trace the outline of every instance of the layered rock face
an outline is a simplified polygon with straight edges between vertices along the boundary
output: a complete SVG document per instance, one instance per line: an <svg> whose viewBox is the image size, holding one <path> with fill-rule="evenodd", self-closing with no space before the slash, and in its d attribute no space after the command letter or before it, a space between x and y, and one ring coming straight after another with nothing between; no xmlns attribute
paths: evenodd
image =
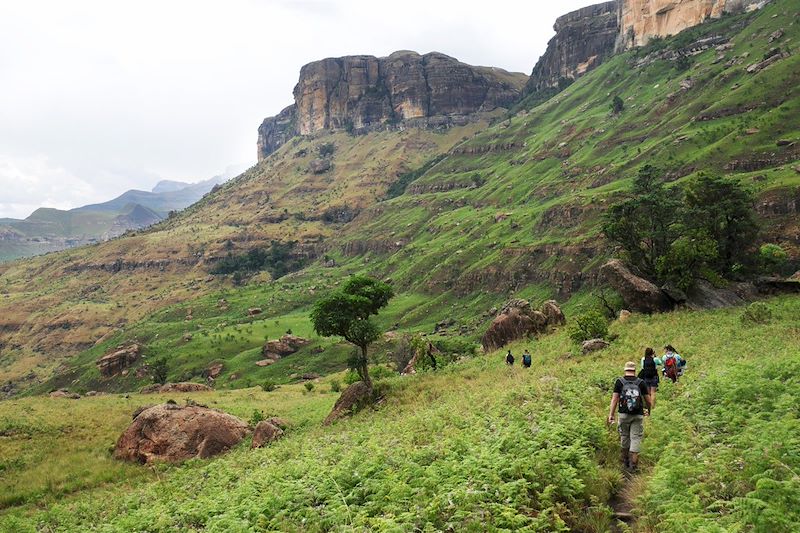
<svg viewBox="0 0 800 533"><path fill-rule="evenodd" d="M287 108L276 117L266 119L259 129L258 155L261 160L294 135L308 135L323 130L345 130L364 131L391 123L410 122L414 125L444 125L461 122L474 113L508 107L518 100L527 78L524 74L510 73L500 69L470 66L441 53L420 54L402 50L382 59L372 56L353 56L326 59L308 64L301 68L299 81L294 90L295 105Z"/></svg>
<svg viewBox="0 0 800 533"><path fill-rule="evenodd" d="M580 9L558 18L554 26L557 35L549 41L547 49L536 64L525 88L525 94L559 87L563 80L574 80L599 65L613 53L619 36L618 1L610 1Z"/></svg>
<svg viewBox="0 0 800 533"><path fill-rule="evenodd" d="M726 13L736 13L759 8L767 4L770 0L619 0L619 11L620 37L616 46L617 52L646 44L654 37L664 37L676 34L690 27L698 25L710 18L717 18Z"/></svg>

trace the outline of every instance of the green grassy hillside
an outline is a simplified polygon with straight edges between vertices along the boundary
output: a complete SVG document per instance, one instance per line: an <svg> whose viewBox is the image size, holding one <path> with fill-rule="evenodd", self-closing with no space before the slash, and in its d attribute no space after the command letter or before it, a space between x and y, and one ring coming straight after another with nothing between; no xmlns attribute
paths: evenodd
<svg viewBox="0 0 800 533"><path fill-rule="evenodd" d="M413 531L609 531L612 524L610 503L625 495L638 519L633 531L736 531L789 532L800 527L797 500L800 495L797 411L800 369L800 299L787 297L768 301L774 318L764 326L742 322L742 309L641 316L611 326L617 337L610 349L584 357L563 330L530 344L515 344L514 351L530 345L534 354L534 369L506 368L500 352L468 360L439 372L381 381L387 400L374 410L325 428L319 424L336 397L323 382L309 395L293 384L268 394L254 389L171 396L181 402L186 396L248 419L253 409L288 418L293 425L286 437L267 449L250 450L246 442L221 458L150 468L119 464L109 459L109 446L129 422L126 413L155 399L147 396L105 396L76 400L29 398L0 402L0 432L5 443L0 459L3 470L0 528L5 531L79 531L100 528L104 531ZM689 361L687 373L678 385L663 383L653 416L647 419L642 474L626 484L617 466L616 435L604 422L612 382L625 360L638 358L644 347L668 343L676 344Z"/></svg>
<svg viewBox="0 0 800 533"><path fill-rule="evenodd" d="M36 372L47 376L53 361L31 349L24 316L37 303L64 297L64 291L97 279L97 270L82 271L86 264L152 258L156 267L100 275L101 296L70 298L68 302L30 316L54 316L77 327L74 334L50 329L43 337L52 342L89 336L100 341L34 390L71 384L79 389L125 390L142 385L147 378L101 381L93 362L104 352L123 342L143 342L147 356L171 358L170 379L199 379L208 364L222 360L226 366L221 386L241 386L309 371L329 372L343 367L348 349L331 346L334 357L312 355L320 340L296 357L264 370L254 367L262 341L287 329L309 332L305 317L312 302L349 274L363 272L390 279L402 296L386 314L384 325L429 332L440 319L453 318L465 337L476 340L488 322L484 312L512 296L566 300L586 293L594 283L597 267L614 252L598 233L601 214L627 188L639 168L646 163L659 167L675 186L704 173L730 176L757 193L763 241L781 244L798 264L798 230L800 87L798 57L792 44L800 38L800 26L787 23L800 6L787 0L752 14L727 17L614 58L549 101L486 127L478 125L441 134L410 130L353 137L343 133L291 141L270 158L180 215L145 233L52 262L42 273L72 268L61 286L21 280L31 269L22 264L5 275L8 306L25 302L10 313L24 324L12 339L22 348L5 361L8 375L40 365ZM207 275L213 258L266 245L270 239L295 240L311 261L305 269L275 282L262 274L239 288ZM321 147L333 144L332 171L317 175L307 171ZM746 69L777 47L792 54L753 74ZM714 45L682 61L671 60L669 54L702 49L699 43L714 37ZM332 223L325 216L349 207L353 221ZM103 312L119 318L115 330L97 322ZM246 317L247 307L264 307L264 314L254 320ZM623 112L611 113L613 96L623 98ZM228 311L217 308L219 298L232 300ZM778 29L784 33L776 42L769 39ZM196 319L184 321L188 308Z"/></svg>

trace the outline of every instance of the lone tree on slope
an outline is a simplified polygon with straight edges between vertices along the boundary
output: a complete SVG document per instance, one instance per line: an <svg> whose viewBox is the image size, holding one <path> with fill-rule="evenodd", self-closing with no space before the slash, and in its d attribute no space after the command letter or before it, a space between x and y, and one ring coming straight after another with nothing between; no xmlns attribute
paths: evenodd
<svg viewBox="0 0 800 533"><path fill-rule="evenodd" d="M352 276L339 290L317 302L310 316L316 333L323 336L340 336L360 349L360 354L355 363L355 369L366 386L371 389L372 385L369 375L367 354L368 346L380 337L380 329L370 320L370 316L378 314L379 310L385 307L394 295L393 289L389 285L365 276Z"/></svg>

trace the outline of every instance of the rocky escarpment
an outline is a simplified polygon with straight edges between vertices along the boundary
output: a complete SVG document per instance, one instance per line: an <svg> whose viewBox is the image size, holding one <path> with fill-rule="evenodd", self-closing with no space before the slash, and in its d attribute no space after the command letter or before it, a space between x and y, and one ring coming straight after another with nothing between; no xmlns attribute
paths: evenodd
<svg viewBox="0 0 800 533"><path fill-rule="evenodd" d="M556 34L549 42L546 52L541 57L534 68L525 88L525 94L556 88L584 74L599 65L612 54L619 35L618 10L618 1L610 1L580 9L560 17L556 21L554 27Z"/></svg>
<svg viewBox="0 0 800 533"><path fill-rule="evenodd" d="M307 135L324 130L366 131L399 123L417 126L444 126L464 123L475 113L508 107L518 100L527 78L524 74L507 72L502 69L470 66L443 54L435 52L423 55L408 51L401 51L382 58L367 55L325 59L302 66L299 80L294 90L295 104L287 108L277 116L266 119L259 128L258 155L260 161L294 135Z"/></svg>
<svg viewBox="0 0 800 533"><path fill-rule="evenodd" d="M738 13L763 7L770 0L615 0L594 5L574 11L557 19L554 27L556 34L549 42L546 52L541 56L533 70L524 91L526 95L533 93L563 88L566 84L595 68L615 53L646 44L653 38L674 35L686 29L702 23L710 18L717 18L727 13Z"/></svg>
<svg viewBox="0 0 800 533"><path fill-rule="evenodd" d="M710 18L718 18L727 13L738 13L763 7L770 0L620 0L618 5L620 34L616 47L618 52L646 44L653 38L674 35L688 28L698 25Z"/></svg>

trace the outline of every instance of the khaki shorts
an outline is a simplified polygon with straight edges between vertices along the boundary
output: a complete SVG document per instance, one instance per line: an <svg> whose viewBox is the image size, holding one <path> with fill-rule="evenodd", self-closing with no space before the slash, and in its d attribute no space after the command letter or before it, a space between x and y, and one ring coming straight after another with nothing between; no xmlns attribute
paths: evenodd
<svg viewBox="0 0 800 533"><path fill-rule="evenodd" d="M628 450L633 453L639 453L640 451L643 436L644 424L644 415L634 415L622 413L618 413L618 429L620 436L621 446L623 450Z"/></svg>

